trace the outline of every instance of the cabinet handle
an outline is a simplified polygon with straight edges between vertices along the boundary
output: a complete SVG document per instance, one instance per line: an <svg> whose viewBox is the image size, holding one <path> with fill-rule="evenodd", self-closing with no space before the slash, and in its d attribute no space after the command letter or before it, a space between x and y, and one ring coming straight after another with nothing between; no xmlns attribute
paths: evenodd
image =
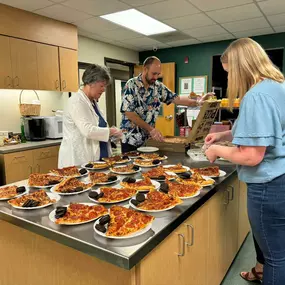
<svg viewBox="0 0 285 285"><path fill-rule="evenodd" d="M19 78L20 77L16 76L13 81L13 85L14 87L18 87L19 85ZM17 79L17 83L16 81Z"/></svg>
<svg viewBox="0 0 285 285"><path fill-rule="evenodd" d="M225 191L226 194L227 192L227 198L225 202L224 200L224 205L228 205L230 201L230 192L227 188Z"/></svg>
<svg viewBox="0 0 285 285"><path fill-rule="evenodd" d="M25 158L25 156L23 155L21 156L15 156L12 161L12 163L15 161L19 160L17 159Z"/></svg>
<svg viewBox="0 0 285 285"><path fill-rule="evenodd" d="M40 158L46 158L50 156L50 151L43 151L42 153L41 151Z"/></svg>
<svg viewBox="0 0 285 285"><path fill-rule="evenodd" d="M55 82L56 90L60 89L59 88L59 80L56 80Z"/></svg>
<svg viewBox="0 0 285 285"><path fill-rule="evenodd" d="M189 230L190 227L191 231L191 242L186 242L186 245L189 246L193 246L194 244L194 227L192 225L188 224L186 224L187 229Z"/></svg>
<svg viewBox="0 0 285 285"><path fill-rule="evenodd" d="M231 197L228 199L231 201L235 200L234 199L234 187L230 185L230 186L227 187L231 190Z"/></svg>
<svg viewBox="0 0 285 285"><path fill-rule="evenodd" d="M180 251L177 255L182 257L183 256L185 255L185 238L183 234L178 234L178 238L181 239L182 239L182 251L180 254Z"/></svg>
<svg viewBox="0 0 285 285"><path fill-rule="evenodd" d="M29 166L30 172L29 170L30 174L32 174L33 170L32 171L32 166L31 165Z"/></svg>
<svg viewBox="0 0 285 285"><path fill-rule="evenodd" d="M62 84L63 89L67 88L66 87L66 81L64 80L63 79Z"/></svg>
<svg viewBox="0 0 285 285"><path fill-rule="evenodd" d="M37 172L40 173L40 166L41 165L37 164Z"/></svg>
<svg viewBox="0 0 285 285"><path fill-rule="evenodd" d="M11 77L9 76L8 75L5 79L5 84L7 87L11 87Z"/></svg>

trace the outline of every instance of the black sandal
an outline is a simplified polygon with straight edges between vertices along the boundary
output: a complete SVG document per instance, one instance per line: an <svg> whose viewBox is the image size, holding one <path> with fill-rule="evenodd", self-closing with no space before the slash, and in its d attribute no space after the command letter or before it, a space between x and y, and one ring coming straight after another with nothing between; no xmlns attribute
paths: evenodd
<svg viewBox="0 0 285 285"><path fill-rule="evenodd" d="M251 270L251 274L252 273L254 277L251 280L250 276L249 278L250 272L241 272L240 275L243 279L249 282L251 282L261 284L263 275L263 272L258 272L254 269L256 268L254 266ZM243 274L244 273L246 274Z"/></svg>

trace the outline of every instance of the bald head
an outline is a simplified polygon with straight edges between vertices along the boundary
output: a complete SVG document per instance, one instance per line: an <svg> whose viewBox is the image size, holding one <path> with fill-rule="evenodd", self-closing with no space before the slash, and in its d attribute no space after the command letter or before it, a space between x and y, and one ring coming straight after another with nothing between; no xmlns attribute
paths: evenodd
<svg viewBox="0 0 285 285"><path fill-rule="evenodd" d="M146 59L143 64L144 68L143 69L143 73L142 75L145 80L149 85L153 85L158 78L161 73L161 62L157 57L153 56L147 58Z"/></svg>

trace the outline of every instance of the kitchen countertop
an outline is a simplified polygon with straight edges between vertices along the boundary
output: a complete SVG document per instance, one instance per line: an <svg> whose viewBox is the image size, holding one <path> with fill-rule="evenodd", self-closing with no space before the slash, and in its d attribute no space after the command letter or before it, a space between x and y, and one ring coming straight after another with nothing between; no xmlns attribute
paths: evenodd
<svg viewBox="0 0 285 285"><path fill-rule="evenodd" d="M0 201L0 218L8 222L78 250L84 253L108 262L125 269L130 269L137 264L153 249L184 221L199 208L220 189L223 188L223 182L232 175L236 175L235 166L229 163L221 162L219 164L221 169L227 172L227 176L216 179L216 184L210 187L204 188L199 196L191 199L184 200L183 204L180 205L171 210L158 213L150 213L156 218L153 223L151 230L144 234L134 238L123 240L113 240L104 238L97 235L93 229L94 222L76 226L63 226L57 225L49 220L48 215L56 206L52 206L37 210L26 211L13 208L6 201ZM169 157L163 164L175 164L179 162L186 166L197 167L207 166L208 162L192 162L190 158L183 153L176 153L162 152ZM56 205L65 205L71 202L90 202L87 192L81 194L72 196L61 196L61 200ZM128 202L119 203L118 205L128 205ZM16 183L22 186L26 181ZM140 174L134 176L139 179Z"/></svg>
<svg viewBox="0 0 285 285"><path fill-rule="evenodd" d="M46 139L48 140L40 141L27 141L26 143L22 143L13 145L1 146L0 149L0 154L6 154L16 152L24 151L34 149L47 147L52 146L60 145L62 140L63 139Z"/></svg>

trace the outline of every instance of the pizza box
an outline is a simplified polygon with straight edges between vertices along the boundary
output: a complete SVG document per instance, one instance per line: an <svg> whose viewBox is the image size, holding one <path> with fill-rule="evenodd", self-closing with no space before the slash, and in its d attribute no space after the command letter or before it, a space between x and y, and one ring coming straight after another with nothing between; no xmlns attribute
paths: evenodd
<svg viewBox="0 0 285 285"><path fill-rule="evenodd" d="M205 101L201 108L194 125L192 129L189 133L189 137L171 136L166 136L166 142L159 142L149 139L146 144L148 146L152 146L157 147L161 150L176 152L187 152L190 144L194 144L198 142L204 142L205 137L210 133L210 130L214 122L220 107L220 100L214 101ZM171 140L175 140L172 143Z"/></svg>
<svg viewBox="0 0 285 285"><path fill-rule="evenodd" d="M175 136L165 136L165 142L160 142L150 139L147 141L146 145L149 146L156 147L163 151L180 152L185 152L188 144L187 139L187 137Z"/></svg>

